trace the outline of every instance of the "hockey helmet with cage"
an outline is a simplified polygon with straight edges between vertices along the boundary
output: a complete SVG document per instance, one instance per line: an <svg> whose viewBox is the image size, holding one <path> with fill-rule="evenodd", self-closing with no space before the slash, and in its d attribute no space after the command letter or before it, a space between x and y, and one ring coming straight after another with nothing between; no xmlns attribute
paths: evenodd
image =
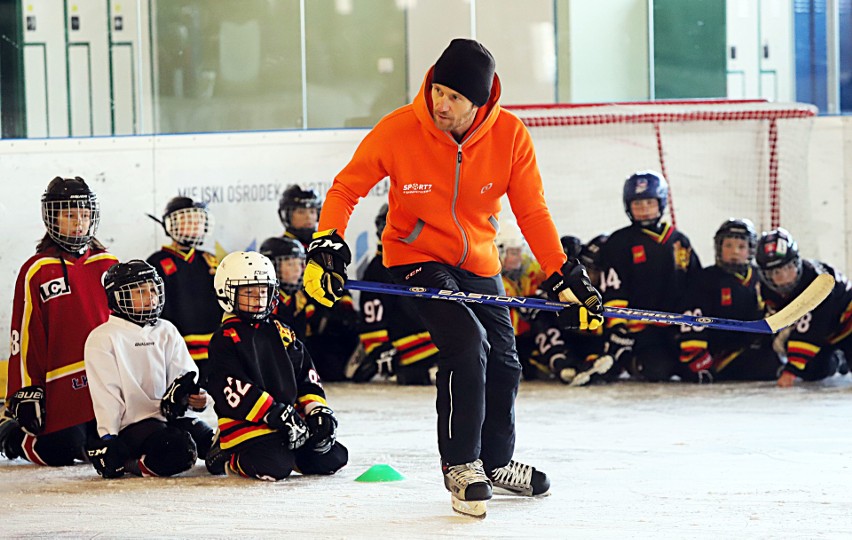
<svg viewBox="0 0 852 540"><path fill-rule="evenodd" d="M563 251L570 261L571 260L578 258L583 246L582 241L578 237L570 235L565 235L560 238L560 242L562 246Z"/></svg>
<svg viewBox="0 0 852 540"><path fill-rule="evenodd" d="M660 173L648 170L635 172L626 179L623 188L623 200L625 211L632 222L644 226L656 225L665 213L668 200L668 183ZM659 204L659 216L654 219L637 221L633 216L631 210L631 202L644 199L657 199Z"/></svg>
<svg viewBox="0 0 852 540"><path fill-rule="evenodd" d="M526 242L519 227L513 220L500 221L500 227L495 239L495 244L497 248L502 268L502 274L512 280L517 280L520 276L520 272L524 263L523 258L523 251L526 245Z"/></svg>
<svg viewBox="0 0 852 540"><path fill-rule="evenodd" d="M103 277L103 283L107 298L108 306L116 316L143 325L156 323L164 307L165 299L163 281L154 267L142 260L135 259L124 263L118 263L110 267Z"/></svg>
<svg viewBox="0 0 852 540"><path fill-rule="evenodd" d="M220 263L214 277L214 286L217 298L220 305L226 313L236 313L248 319L261 320L269 316L277 304L277 293L278 281L273 263L269 258L257 252L245 252L239 251L228 254ZM240 310L239 295L246 295L243 299L250 299L245 290L245 286L258 286L265 287L265 303L256 310Z"/></svg>
<svg viewBox="0 0 852 540"><path fill-rule="evenodd" d="M802 273L802 263L797 243L788 230L779 227L761 236L757 243L755 259L759 268L761 281L768 287L784 296L794 290L799 283ZM771 277L775 270L783 267L788 264L795 265L796 276L793 281L785 284L777 285Z"/></svg>
<svg viewBox="0 0 852 540"><path fill-rule="evenodd" d="M387 216L389 209L388 203L384 203L380 208L375 219L376 233L380 241L387 222Z"/></svg>
<svg viewBox="0 0 852 540"><path fill-rule="evenodd" d="M171 199L167 204L162 220L163 227L167 235L180 245L191 247L196 247L204 242L205 238L212 227L212 218L208 211L206 203L193 201L193 199L183 196L178 196Z"/></svg>
<svg viewBox="0 0 852 540"><path fill-rule="evenodd" d="M582 248L578 257L581 263L589 270L600 270L600 253L603 246L610 236L606 234L600 234L592 239L586 244Z"/></svg>
<svg viewBox="0 0 852 540"><path fill-rule="evenodd" d="M42 218L48 234L53 241L63 249L70 252L77 253L83 250L93 238L98 228L100 217L100 208L96 194L89 187L81 177L65 178L57 176L48 185L41 199ZM78 229L72 234L66 227L60 227L59 216L66 216L76 220ZM85 230L79 230L80 225L86 224L86 220L81 218L88 214L88 223Z"/></svg>
<svg viewBox="0 0 852 540"><path fill-rule="evenodd" d="M719 228L714 236L715 261L717 266L730 273L746 274L750 264L754 261L757 243L757 236L755 227L752 221L748 219L728 218ZM722 257L722 247L723 243L726 238L737 238L747 241L749 251L748 260L743 263L729 263L724 261Z"/></svg>
<svg viewBox="0 0 852 540"><path fill-rule="evenodd" d="M304 243L309 243L313 232L316 232L316 228L295 228L292 224L292 212L297 209L304 208L309 209L313 208L320 212L323 201L317 192L313 189L303 189L298 185L294 184L287 187L283 193L279 201L279 217L285 230L296 236Z"/></svg>
<svg viewBox="0 0 852 540"><path fill-rule="evenodd" d="M306 253L302 244L296 239L288 237L270 237L263 242L259 249L260 253L271 260L276 270L276 274L279 281L279 287L286 292L291 295L301 288L301 274L304 270L304 264L306 257ZM297 259L301 261L302 267L297 281L290 281L281 272L281 263L291 259Z"/></svg>

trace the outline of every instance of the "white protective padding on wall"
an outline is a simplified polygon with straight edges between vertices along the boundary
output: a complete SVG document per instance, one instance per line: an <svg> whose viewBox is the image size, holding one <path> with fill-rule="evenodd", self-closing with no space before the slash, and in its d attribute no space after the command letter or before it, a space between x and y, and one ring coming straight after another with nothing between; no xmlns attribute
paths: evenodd
<svg viewBox="0 0 852 540"><path fill-rule="evenodd" d="M35 252L35 245L45 232L40 213L40 198L49 181L56 176L82 176L98 195L103 210L98 237L121 260L147 257L168 240L161 227L146 216L147 212L160 218L168 200L179 194L207 202L215 223L213 232L203 248L221 255L231 251L253 249L268 237L283 233L277 212L279 196L291 182L316 189L323 197L336 175L348 161L367 130L342 130L336 131L250 133L19 141L0 141L3 195L0 199L0 225L6 234L0 235L0 307L0 359L8 358L8 342L14 286L20 266ZM374 218L386 197L388 180L384 180L356 208L345 236L354 255L350 274L375 252Z"/></svg>

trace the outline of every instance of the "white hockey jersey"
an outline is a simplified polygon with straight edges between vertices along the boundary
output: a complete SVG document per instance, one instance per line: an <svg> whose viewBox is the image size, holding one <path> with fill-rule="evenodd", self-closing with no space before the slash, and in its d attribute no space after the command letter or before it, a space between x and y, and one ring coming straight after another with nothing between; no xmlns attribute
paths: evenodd
<svg viewBox="0 0 852 540"><path fill-rule="evenodd" d="M168 386L178 377L196 368L182 336L171 322L161 319L154 325L140 326L132 322L111 315L107 321L93 330L85 343L85 365L99 436L110 434L117 435L123 428L148 418L165 419L160 412L160 401Z"/></svg>

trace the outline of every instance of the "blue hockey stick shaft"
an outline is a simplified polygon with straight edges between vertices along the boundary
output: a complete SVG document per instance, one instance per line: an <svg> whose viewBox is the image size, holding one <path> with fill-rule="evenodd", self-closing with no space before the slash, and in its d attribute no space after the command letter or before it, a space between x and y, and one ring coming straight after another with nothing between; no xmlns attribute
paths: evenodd
<svg viewBox="0 0 852 540"><path fill-rule="evenodd" d="M348 289L378 293L433 299L452 300L461 302L476 303L514 308L523 308L553 311L560 311L572 304L531 297L519 297L492 295L421 287L411 287L367 281L349 280L345 283ZM647 310L605 306L603 316L610 318L619 318L658 323L681 325L756 333L775 333L766 319L744 321L720 318L696 316Z"/></svg>

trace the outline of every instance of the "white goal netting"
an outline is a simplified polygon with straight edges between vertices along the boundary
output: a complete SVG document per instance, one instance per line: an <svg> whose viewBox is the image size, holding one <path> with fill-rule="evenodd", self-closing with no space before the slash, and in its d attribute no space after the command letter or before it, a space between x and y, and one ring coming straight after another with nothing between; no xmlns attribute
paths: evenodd
<svg viewBox="0 0 852 540"><path fill-rule="evenodd" d="M525 122L533 136L548 203L561 234L577 235L585 242L601 232L610 232L629 223L622 204L623 181L635 171L652 169L663 173L670 184L669 219L691 239L704 265L713 263L712 236L720 224L729 217L746 217L754 221L759 233L777 226L788 227L801 244L815 241L808 188L808 147L815 107L798 103L771 103L754 100L731 101L714 100L507 107Z"/></svg>

